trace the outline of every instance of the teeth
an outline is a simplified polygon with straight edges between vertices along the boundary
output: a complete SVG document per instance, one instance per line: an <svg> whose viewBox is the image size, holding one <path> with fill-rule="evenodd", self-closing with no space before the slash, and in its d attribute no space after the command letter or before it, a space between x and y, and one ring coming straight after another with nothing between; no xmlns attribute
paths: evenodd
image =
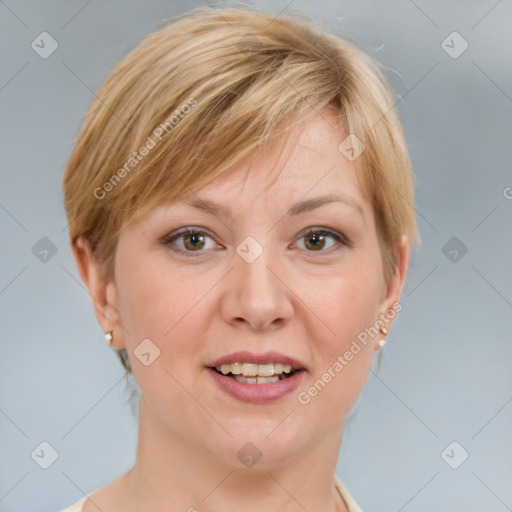
<svg viewBox="0 0 512 512"><path fill-rule="evenodd" d="M275 374L279 374L285 372L285 373L289 373L291 371L291 367L290 365L286 365L286 371L283 364L281 363L274 363L274 368Z"/></svg>
<svg viewBox="0 0 512 512"><path fill-rule="evenodd" d="M255 364L250 364L244 363L242 366L242 375L247 377L252 376L257 376L258 374L259 365Z"/></svg>
<svg viewBox="0 0 512 512"><path fill-rule="evenodd" d="M290 373L292 370L291 365L279 363L259 364L245 363L238 363L226 364L216 367L216 369L225 375L230 373L236 376L251 377L270 377L284 373Z"/></svg>
<svg viewBox="0 0 512 512"><path fill-rule="evenodd" d="M233 377L233 379L238 381L238 382L250 384L260 384L271 383L276 382L280 380L278 376L266 377L245 377L241 375L238 375Z"/></svg>
<svg viewBox="0 0 512 512"><path fill-rule="evenodd" d="M238 375L242 374L242 364L240 363L234 363L230 365L222 365L225 366L231 366L231 373L234 375Z"/></svg>
<svg viewBox="0 0 512 512"><path fill-rule="evenodd" d="M221 373L225 375L231 371L230 369L231 365L225 364L221 366L215 368L219 371L221 371Z"/></svg>

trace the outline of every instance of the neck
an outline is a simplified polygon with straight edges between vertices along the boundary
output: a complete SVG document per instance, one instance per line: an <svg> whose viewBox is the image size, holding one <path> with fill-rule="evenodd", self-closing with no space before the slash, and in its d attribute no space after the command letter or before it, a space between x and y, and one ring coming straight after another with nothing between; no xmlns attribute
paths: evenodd
<svg viewBox="0 0 512 512"><path fill-rule="evenodd" d="M233 461L222 460L207 451L204 446L188 442L157 419L150 405L141 397L140 405L139 438L135 466L124 476L129 502L124 506L124 510L180 510L193 512L204 510L231 510L242 509L248 512L254 512L263 510L285 512L304 510L311 512L347 512L347 508L334 484L334 474L344 425L331 432L314 446L309 446L303 452L299 452L292 457L264 464L256 464L250 468L241 467Z"/></svg>

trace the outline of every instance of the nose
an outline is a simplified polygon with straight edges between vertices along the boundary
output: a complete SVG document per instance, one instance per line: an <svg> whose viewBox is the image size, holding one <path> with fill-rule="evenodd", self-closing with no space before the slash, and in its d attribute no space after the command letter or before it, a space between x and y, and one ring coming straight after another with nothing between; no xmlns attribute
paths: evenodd
<svg viewBox="0 0 512 512"><path fill-rule="evenodd" d="M237 257L233 269L229 274L225 283L226 291L222 303L222 314L226 322L236 326L241 326L245 325L255 330L263 330L280 328L287 324L293 316L294 311L292 300L293 293L287 284L283 271L278 264L275 258L271 257L270 251L265 251L253 262L249 263Z"/></svg>

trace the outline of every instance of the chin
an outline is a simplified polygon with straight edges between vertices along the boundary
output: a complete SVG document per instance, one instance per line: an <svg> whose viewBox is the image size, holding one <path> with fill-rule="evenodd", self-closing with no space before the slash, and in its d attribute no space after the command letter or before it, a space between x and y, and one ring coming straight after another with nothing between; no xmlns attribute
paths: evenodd
<svg viewBox="0 0 512 512"><path fill-rule="evenodd" d="M283 426L282 420L270 422L266 420L257 426L254 421L240 421L237 429L230 425L229 431L233 437L224 436L224 443L217 443L211 449L225 463L242 469L256 467L260 469L270 469L283 464L293 458L295 454L305 448L304 444L310 444L298 432L292 431Z"/></svg>

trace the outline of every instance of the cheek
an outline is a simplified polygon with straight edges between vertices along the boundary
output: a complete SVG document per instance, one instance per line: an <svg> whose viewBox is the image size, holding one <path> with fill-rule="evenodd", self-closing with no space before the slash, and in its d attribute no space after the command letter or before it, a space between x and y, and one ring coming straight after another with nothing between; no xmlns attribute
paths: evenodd
<svg viewBox="0 0 512 512"><path fill-rule="evenodd" d="M330 299L320 310L329 329L323 329L324 336L315 336L318 341L324 345L320 349L323 356L323 364L328 366L337 360L338 356L352 350L357 353L344 370L345 373L357 373L359 368L369 366L373 351L373 343L371 339L363 340L365 330L372 325L378 317L377 308L377 302L378 290L376 284L368 276L354 275L343 276L335 282L330 283L325 298Z"/></svg>
<svg viewBox="0 0 512 512"><path fill-rule="evenodd" d="M368 334L368 329L373 326L378 317L378 307L381 289L380 265L372 259L368 260L363 257L357 257L335 277L325 280L321 289L316 295L316 305L313 309L320 312L320 317L328 328L316 322L314 338L321 358L315 366L315 373L313 381L320 380L327 383L324 388L320 382L318 389L322 389L318 405L323 404L327 407L334 402L346 413L353 406L365 383L374 353L375 338Z"/></svg>
<svg viewBox="0 0 512 512"><path fill-rule="evenodd" d="M206 301L202 300L209 289L208 279L191 272L184 272L174 268L164 258L139 255L132 253L124 262L120 257L119 274L119 297L118 301L121 320L129 332L125 338L131 354L142 340L148 338L154 342L160 350L159 361L169 368L175 366L176 353L183 355L183 351L197 353L199 338L193 333L201 331L201 319L208 320L204 310Z"/></svg>
<svg viewBox="0 0 512 512"><path fill-rule="evenodd" d="M149 337L157 335L163 329L163 319L166 318L164 312L171 304L173 299L172 294L173 287L169 287L165 279L154 265L147 259L138 258L136 253L127 261L123 258L119 258L118 287L118 302L120 316L124 321L129 332L128 337Z"/></svg>
<svg viewBox="0 0 512 512"><path fill-rule="evenodd" d="M318 293L318 306L333 327L334 336L342 346L347 341L347 337L353 337L370 325L378 318L378 308L382 287L382 270L378 260L368 252L359 251L352 254L347 260L345 265L332 273L330 279L325 279L323 285Z"/></svg>
<svg viewBox="0 0 512 512"><path fill-rule="evenodd" d="M160 411L164 411L169 403L180 403L180 410L184 413L190 407L189 414L198 414L197 410L178 382L187 382L190 378L194 360L201 353L199 332L205 332L200 320L204 317L201 298L205 294L203 277L188 275L175 271L167 262L162 262L160 258L151 258L147 255L137 254L134 250L127 259L119 258L118 289L118 303L121 322L126 327L125 340L132 364L133 374L141 391ZM137 355L148 351L150 362L147 366Z"/></svg>

